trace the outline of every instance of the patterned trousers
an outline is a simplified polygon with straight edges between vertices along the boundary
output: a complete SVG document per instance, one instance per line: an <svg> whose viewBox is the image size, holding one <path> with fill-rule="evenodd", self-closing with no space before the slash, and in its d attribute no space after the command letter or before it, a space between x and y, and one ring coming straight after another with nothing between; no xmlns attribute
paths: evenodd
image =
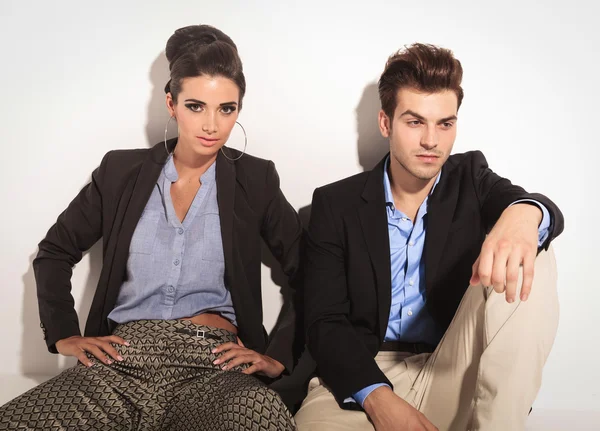
<svg viewBox="0 0 600 431"><path fill-rule="evenodd" d="M295 429L294 420L278 395L254 377L240 372L243 368L237 367L230 371L224 371L211 363L218 357L210 352L214 347L227 342L237 342L236 335L228 331L198 325L181 320L157 321L137 321L119 325L113 333L130 342L130 346L112 345L125 360L106 365L94 359L94 366L88 368L80 363L0 407L0 430L141 430L216 431L229 430L286 431Z"/></svg>

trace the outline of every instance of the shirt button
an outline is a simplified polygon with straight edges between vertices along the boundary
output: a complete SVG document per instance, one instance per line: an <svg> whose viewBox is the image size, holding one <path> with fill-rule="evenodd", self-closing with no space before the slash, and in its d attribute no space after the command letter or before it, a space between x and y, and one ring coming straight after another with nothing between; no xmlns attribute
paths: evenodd
<svg viewBox="0 0 600 431"><path fill-rule="evenodd" d="M402 217L401 220L403 221L407 221L407 218L406 217Z"/></svg>
<svg viewBox="0 0 600 431"><path fill-rule="evenodd" d="M409 309L408 313L407 311L408 316L412 316L413 313L411 309Z"/></svg>
<svg viewBox="0 0 600 431"><path fill-rule="evenodd" d="M180 262L179 260L176 260L173 262L175 266L178 266Z"/></svg>
<svg viewBox="0 0 600 431"><path fill-rule="evenodd" d="M178 228L178 234L180 234L180 235L184 233L184 232L183 228Z"/></svg>
<svg viewBox="0 0 600 431"><path fill-rule="evenodd" d="M170 285L170 287L169 285L167 291L171 293L174 292L174 287Z"/></svg>
<svg viewBox="0 0 600 431"><path fill-rule="evenodd" d="M410 241L412 242L409 242L409 246L414 246L414 242Z"/></svg>
<svg viewBox="0 0 600 431"><path fill-rule="evenodd" d="M413 280L410 280L409 283L410 286L413 286L414 284Z"/></svg>

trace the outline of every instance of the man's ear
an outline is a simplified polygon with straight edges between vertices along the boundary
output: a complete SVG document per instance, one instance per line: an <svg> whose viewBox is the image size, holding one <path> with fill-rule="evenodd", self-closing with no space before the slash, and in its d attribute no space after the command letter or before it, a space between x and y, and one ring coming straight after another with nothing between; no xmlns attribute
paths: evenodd
<svg viewBox="0 0 600 431"><path fill-rule="evenodd" d="M379 111L378 119L378 123L381 135L385 138L389 138L390 137L391 129L391 121L390 119L383 110Z"/></svg>

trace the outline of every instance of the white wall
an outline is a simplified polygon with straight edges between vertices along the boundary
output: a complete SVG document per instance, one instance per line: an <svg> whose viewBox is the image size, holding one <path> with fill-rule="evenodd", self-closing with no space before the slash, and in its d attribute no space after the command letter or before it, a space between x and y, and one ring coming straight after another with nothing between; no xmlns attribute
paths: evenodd
<svg viewBox="0 0 600 431"><path fill-rule="evenodd" d="M249 152L276 161L285 194L298 210L310 203L313 188L369 168L381 153L381 140L377 138L376 119L378 104L374 85L389 54L405 44L420 41L451 47L464 66L464 101L455 151L482 149L494 170L532 191L544 192L558 203L566 215L566 232L555 242L560 274L561 323L537 405L546 408L600 410L600 369L597 365L600 291L595 246L600 240L596 218L599 211L596 168L600 155L596 131L599 116L597 75L599 34L597 28L598 7L575 1L536 6L534 1L500 2L488 7L474 1L384 2L380 1L302 2L199 1L159 2L136 1L60 2L4 0L0 6L1 165L0 174L0 287L0 338L2 342L2 374L54 374L65 364L46 350L39 327L31 263L38 243L57 216L85 183L105 152L111 149L145 147L160 140L167 117L162 89L167 79L167 64L161 51L174 29L194 23L211 23L228 33L238 45L245 67L248 89L241 118L249 136ZM100 264L101 250L96 246L75 270L74 292L82 320L87 314ZM264 268L268 326L273 325L279 303L278 290Z"/></svg>

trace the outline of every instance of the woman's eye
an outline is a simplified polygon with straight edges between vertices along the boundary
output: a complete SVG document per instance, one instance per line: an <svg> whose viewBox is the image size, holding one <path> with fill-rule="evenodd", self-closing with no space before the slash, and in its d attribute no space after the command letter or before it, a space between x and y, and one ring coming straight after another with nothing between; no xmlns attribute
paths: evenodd
<svg viewBox="0 0 600 431"><path fill-rule="evenodd" d="M200 112L202 109L202 105L198 104L190 104L186 105L188 109L189 109L194 112Z"/></svg>

